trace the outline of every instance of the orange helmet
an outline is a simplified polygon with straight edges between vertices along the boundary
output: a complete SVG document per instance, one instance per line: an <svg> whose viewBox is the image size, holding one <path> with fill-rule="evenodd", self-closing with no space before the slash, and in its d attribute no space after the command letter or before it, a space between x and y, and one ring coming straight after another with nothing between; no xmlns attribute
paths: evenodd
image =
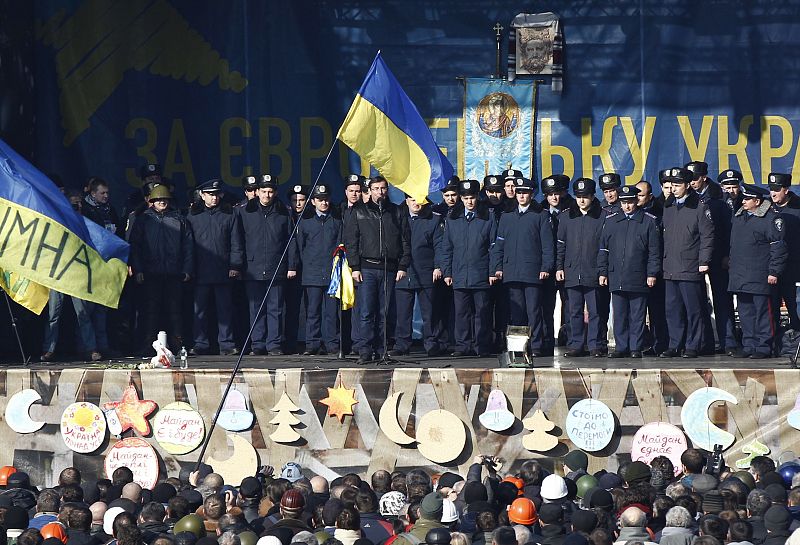
<svg viewBox="0 0 800 545"><path fill-rule="evenodd" d="M17 472L16 468L12 466L4 466L0 468L0 486L6 487L7 485L9 475Z"/></svg>
<svg viewBox="0 0 800 545"><path fill-rule="evenodd" d="M67 534L66 530L63 525L57 522L50 522L52 523L45 524L40 531L40 533L43 539L52 538L59 539L62 543L66 544L67 540Z"/></svg>
<svg viewBox="0 0 800 545"><path fill-rule="evenodd" d="M508 512L509 519L512 523L530 526L538 521L538 515L534 504L530 499L522 497L524 498L518 498L510 505Z"/></svg>
<svg viewBox="0 0 800 545"><path fill-rule="evenodd" d="M523 496L524 482L521 478L516 477L512 476L508 476L503 479L503 482L509 482L513 484L517 487L518 493L518 497Z"/></svg>

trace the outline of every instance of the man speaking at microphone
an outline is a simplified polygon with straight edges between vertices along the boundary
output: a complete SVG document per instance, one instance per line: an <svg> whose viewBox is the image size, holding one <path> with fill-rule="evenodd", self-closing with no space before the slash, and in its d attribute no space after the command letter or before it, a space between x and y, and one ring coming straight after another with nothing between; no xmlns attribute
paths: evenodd
<svg viewBox="0 0 800 545"><path fill-rule="evenodd" d="M387 199L388 183L382 176L369 179L369 200L355 205L350 221L346 223L343 237L354 282L358 284L356 309L360 318L361 338L356 348L359 353L358 364L362 365L384 356L385 342L385 320L394 292L395 282L404 278L411 259L410 230L407 216L400 213L400 209Z"/></svg>

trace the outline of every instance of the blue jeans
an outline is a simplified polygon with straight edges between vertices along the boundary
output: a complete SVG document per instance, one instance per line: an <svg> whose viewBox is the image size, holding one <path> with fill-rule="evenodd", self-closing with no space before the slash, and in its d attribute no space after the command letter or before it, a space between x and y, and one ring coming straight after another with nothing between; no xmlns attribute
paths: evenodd
<svg viewBox="0 0 800 545"><path fill-rule="evenodd" d="M58 341L59 331L59 324L63 308L64 298L69 296L51 289L48 304L48 320L45 325L45 333L42 352L54 352ZM92 321L91 307L95 306L88 302L74 297L70 297L75 311L82 350L86 352L91 352L97 349L94 327Z"/></svg>

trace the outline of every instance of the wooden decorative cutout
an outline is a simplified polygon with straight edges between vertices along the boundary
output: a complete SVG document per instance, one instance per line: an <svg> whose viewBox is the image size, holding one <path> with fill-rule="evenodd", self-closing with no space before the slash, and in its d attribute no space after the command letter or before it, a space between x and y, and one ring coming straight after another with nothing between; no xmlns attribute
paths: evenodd
<svg viewBox="0 0 800 545"><path fill-rule="evenodd" d="M724 401L735 404L739 401L731 394L721 389L713 387L706 387L694 391L687 398L681 410L681 421L686 434L692 442L694 447L709 451L713 451L715 444L721 444L724 450L730 447L735 442L735 436L713 424L708 417L709 406L716 401Z"/></svg>
<svg viewBox="0 0 800 545"><path fill-rule="evenodd" d="M353 415L352 407L359 402L355 398L355 389L348 389L341 382L334 388L327 388L328 392L328 397L320 400L321 404L328 406L327 416L336 416L341 423L346 415Z"/></svg>
<svg viewBox="0 0 800 545"><path fill-rule="evenodd" d="M151 400L140 400L135 387L131 384L126 388L120 401L103 403L103 410L114 409L119 419L123 432L133 428L139 435L146 436L150 434L150 425L146 417L157 409L157 404Z"/></svg>
<svg viewBox="0 0 800 545"><path fill-rule="evenodd" d="M547 433L555 428L555 423L549 421L543 411L538 408L531 417L522 421L524 428L533 432L522 437L522 443L523 447L530 451L541 452L546 452L551 450L558 445L558 437Z"/></svg>
<svg viewBox="0 0 800 545"><path fill-rule="evenodd" d="M415 439L407 435L398 422L398 406L402 392L396 392L388 397L382 405L379 414L379 423L381 431L393 442L400 445L408 445L414 443Z"/></svg>
<svg viewBox="0 0 800 545"><path fill-rule="evenodd" d="M128 467L133 472L134 482L147 489L152 489L158 481L159 473L159 461L156 452L148 442L138 437L129 437L116 442L106 456L104 464L107 477L110 479L114 471L120 467Z"/></svg>
<svg viewBox="0 0 800 545"><path fill-rule="evenodd" d="M106 420L100 408L90 402L77 402L69 405L62 414L61 423L61 435L66 446L77 453L91 453L98 449L102 444L105 438L106 428Z"/></svg>
<svg viewBox="0 0 800 545"><path fill-rule="evenodd" d="M492 431L501 432L506 430L512 427L516 419L513 413L508 410L506 396L500 389L495 389L490 392L487 403L487 407L484 413L479 416L479 420L484 427Z"/></svg>
<svg viewBox="0 0 800 545"><path fill-rule="evenodd" d="M291 400L288 395L284 392L276 405L271 410L277 412L270 422L270 424L278 425L276 429L273 433L269 435L270 439L278 443L291 443L301 439L300 434L291 427L300 424L300 420L292 413L300 410Z"/></svg>
<svg viewBox="0 0 800 545"><path fill-rule="evenodd" d="M16 432L24 434L36 432L44 426L46 422L38 422L31 419L29 412L31 405L42 400L41 396L36 390L30 389L24 389L11 396L6 406L5 413L5 419L10 428Z"/></svg>
<svg viewBox="0 0 800 545"><path fill-rule="evenodd" d="M741 448L743 453L748 454L748 456L744 458L736 460L735 465L737 469L749 469L753 458L760 456L767 456L770 452L770 448L757 440L755 440Z"/></svg>
<svg viewBox="0 0 800 545"><path fill-rule="evenodd" d="M613 413L605 403L595 399L584 399L579 401L570 408L566 418L565 427L567 434L576 447L588 452L595 452L601 450L607 446L613 437L616 426Z"/></svg>
<svg viewBox="0 0 800 545"><path fill-rule="evenodd" d="M466 444L467 436L464 424L456 415L448 411L439 409L427 412L419 421L416 437L419 452L430 461L442 464L451 462L461 454Z"/></svg>
<svg viewBox="0 0 800 545"><path fill-rule="evenodd" d="M153 420L154 437L162 448L170 454L179 455L189 453L201 445L205 434L205 428L202 416L189 404L182 402L174 402L168 404L158 411Z"/></svg>

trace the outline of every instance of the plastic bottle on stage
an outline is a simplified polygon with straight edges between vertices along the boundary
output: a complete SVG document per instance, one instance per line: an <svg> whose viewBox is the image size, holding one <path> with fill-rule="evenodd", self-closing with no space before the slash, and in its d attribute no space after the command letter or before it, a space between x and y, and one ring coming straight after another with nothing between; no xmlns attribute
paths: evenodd
<svg viewBox="0 0 800 545"><path fill-rule="evenodd" d="M159 331L157 335L157 339L159 343L163 346L167 347L167 335L166 331Z"/></svg>
<svg viewBox="0 0 800 545"><path fill-rule="evenodd" d="M186 349L185 346L182 346L179 354L180 362L180 368L183 369L188 369L188 354Z"/></svg>

